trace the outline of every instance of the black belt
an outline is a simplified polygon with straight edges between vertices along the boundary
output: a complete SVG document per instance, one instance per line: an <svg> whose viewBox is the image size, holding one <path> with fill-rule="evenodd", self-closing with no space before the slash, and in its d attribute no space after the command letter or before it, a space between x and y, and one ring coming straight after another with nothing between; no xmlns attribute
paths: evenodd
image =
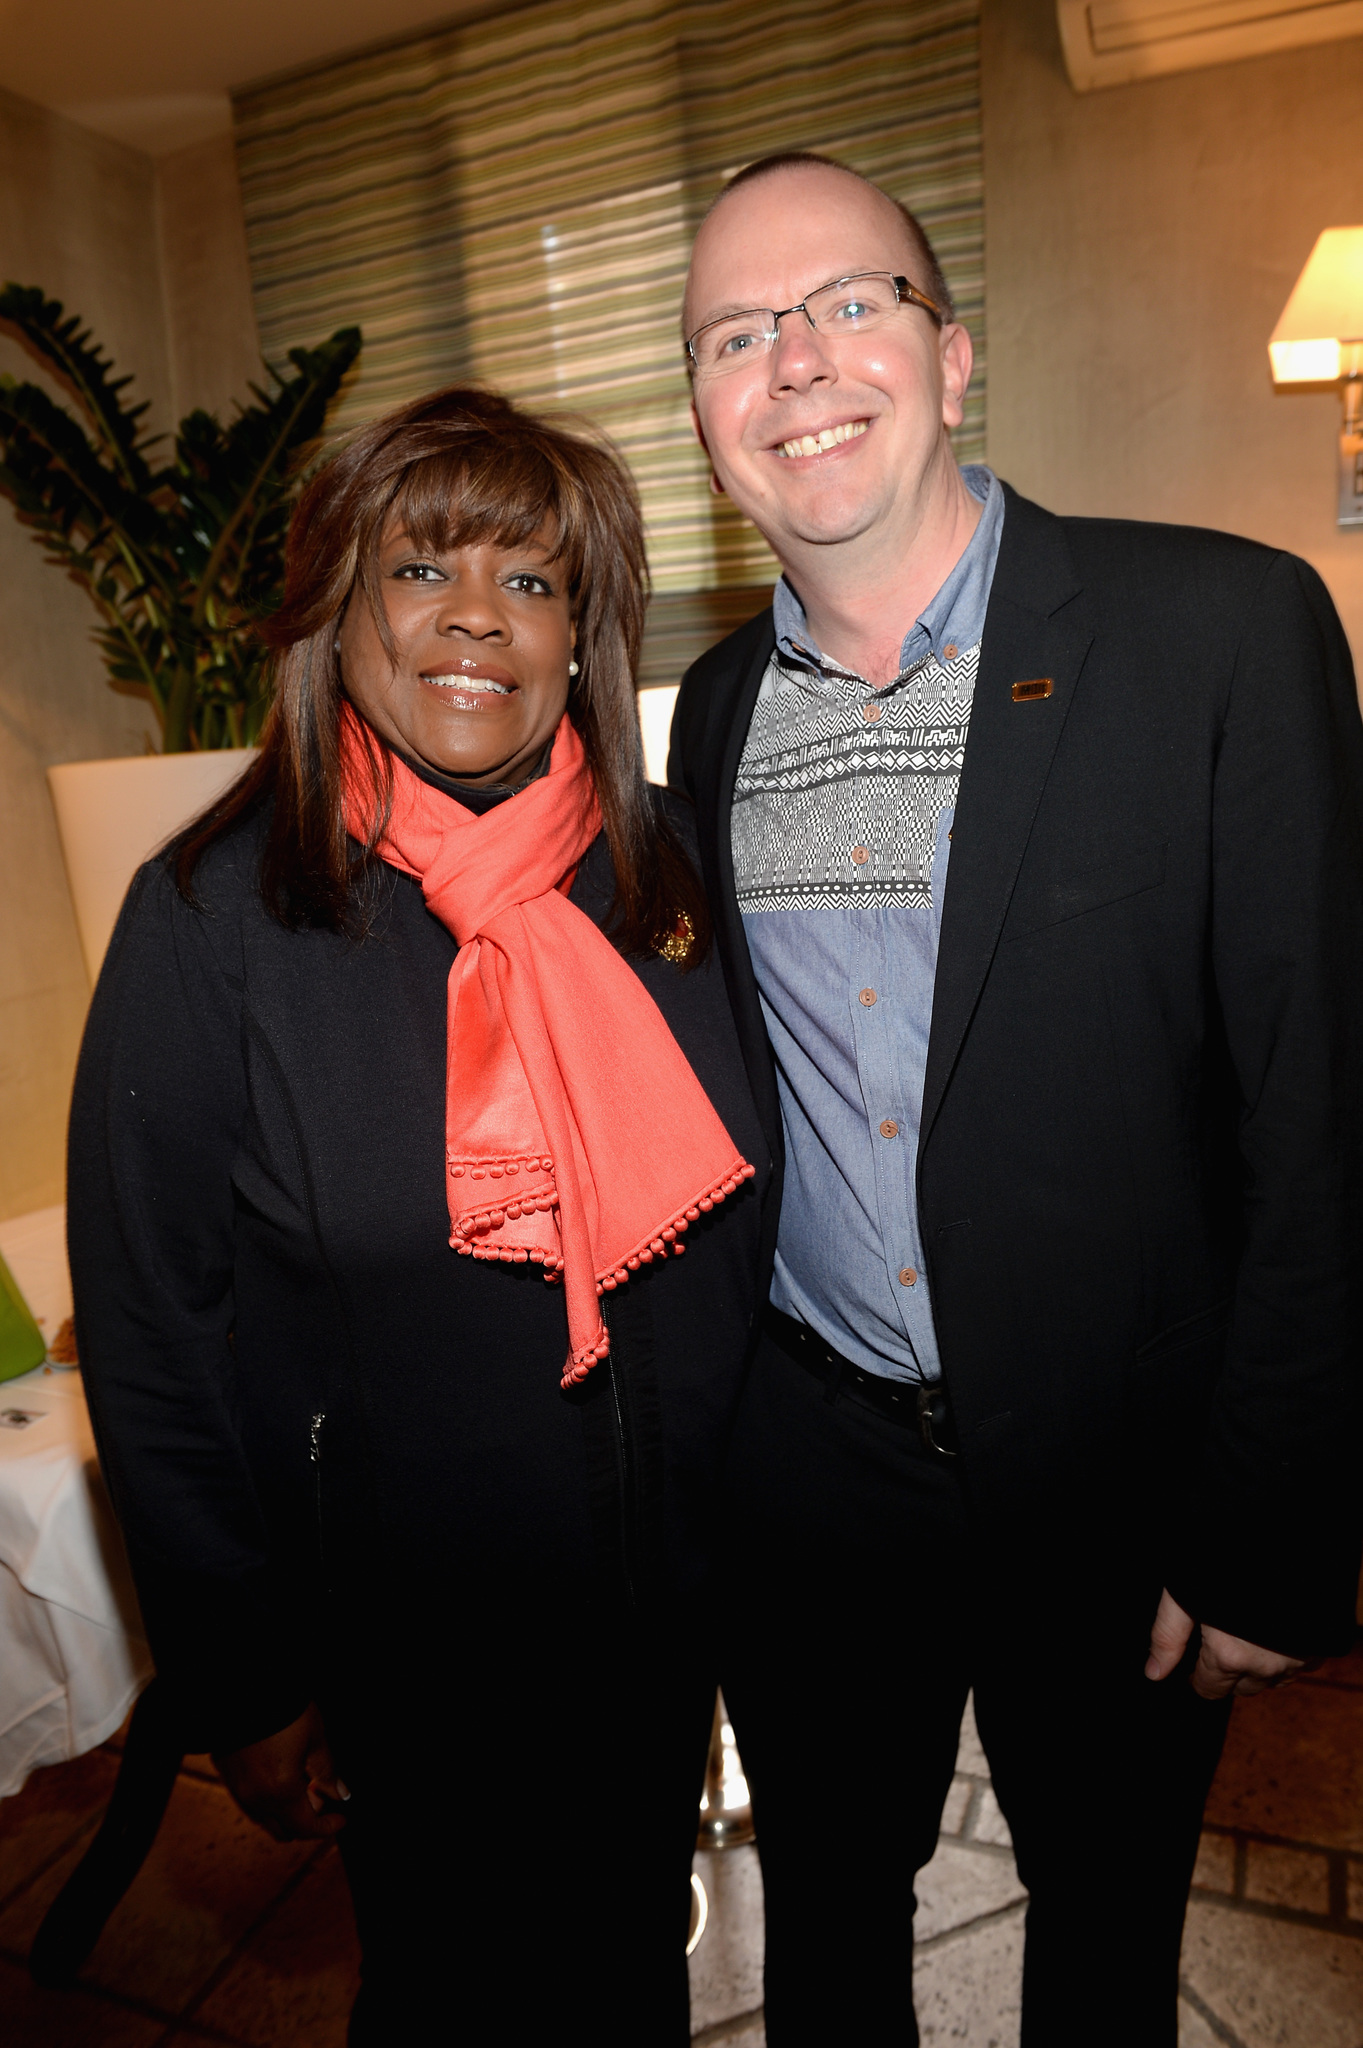
<svg viewBox="0 0 1363 2048"><path fill-rule="evenodd" d="M959 1444L945 1387L940 1382L926 1383L903 1382L868 1372L837 1352L811 1328L769 1304L765 1311L765 1332L786 1355L824 1383L829 1402L843 1396L904 1427L916 1430L929 1453L940 1459L955 1459L959 1454Z"/></svg>

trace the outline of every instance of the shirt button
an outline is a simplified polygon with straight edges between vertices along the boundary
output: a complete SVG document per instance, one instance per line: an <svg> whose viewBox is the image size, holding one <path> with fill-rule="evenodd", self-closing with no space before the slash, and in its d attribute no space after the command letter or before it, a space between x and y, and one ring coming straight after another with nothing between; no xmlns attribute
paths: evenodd
<svg viewBox="0 0 1363 2048"><path fill-rule="evenodd" d="M851 858L854 864L860 866L866 864L870 857L869 849L863 846L856 846L851 851Z"/></svg>
<svg viewBox="0 0 1363 2048"><path fill-rule="evenodd" d="M917 1269L911 1266L906 1266L900 1270L898 1277L901 1285L911 1287L915 1285L918 1277Z"/></svg>
<svg viewBox="0 0 1363 2048"><path fill-rule="evenodd" d="M955 659L958 653L958 649L956 643L947 643L943 648L943 657L948 660Z"/></svg>
<svg viewBox="0 0 1363 2048"><path fill-rule="evenodd" d="M869 702L862 705L862 713L863 721L869 724L878 722L882 714L882 705L877 702Z"/></svg>
<svg viewBox="0 0 1363 2048"><path fill-rule="evenodd" d="M863 1006L868 1008L874 1006L877 1000L877 992L872 988L865 988L860 991L859 1000Z"/></svg>
<svg viewBox="0 0 1363 2048"><path fill-rule="evenodd" d="M899 1127L895 1120L886 1118L879 1126L881 1134L886 1139L893 1139L898 1135Z"/></svg>

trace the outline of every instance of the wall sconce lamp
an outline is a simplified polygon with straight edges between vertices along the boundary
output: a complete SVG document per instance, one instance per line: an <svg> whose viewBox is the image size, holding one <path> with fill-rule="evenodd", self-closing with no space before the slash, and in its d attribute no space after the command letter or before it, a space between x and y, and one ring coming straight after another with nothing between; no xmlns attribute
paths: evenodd
<svg viewBox="0 0 1363 2048"><path fill-rule="evenodd" d="M1363 226L1329 228L1321 233L1274 330L1269 349L1274 385L1280 388L1339 388L1345 415L1339 445L1339 526L1363 526Z"/></svg>

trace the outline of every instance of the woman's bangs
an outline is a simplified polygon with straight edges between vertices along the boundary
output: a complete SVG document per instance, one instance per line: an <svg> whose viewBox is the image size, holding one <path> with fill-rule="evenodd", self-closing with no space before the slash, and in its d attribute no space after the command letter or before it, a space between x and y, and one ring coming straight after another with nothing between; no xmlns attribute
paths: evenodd
<svg viewBox="0 0 1363 2048"><path fill-rule="evenodd" d="M554 465L539 450L520 441L476 434L455 447L417 459L405 470L391 504L388 525L396 517L415 547L437 552L486 543L513 550L541 537L547 524L555 536L551 558L558 559L565 553L560 481ZM571 576L576 566L570 561L566 565Z"/></svg>

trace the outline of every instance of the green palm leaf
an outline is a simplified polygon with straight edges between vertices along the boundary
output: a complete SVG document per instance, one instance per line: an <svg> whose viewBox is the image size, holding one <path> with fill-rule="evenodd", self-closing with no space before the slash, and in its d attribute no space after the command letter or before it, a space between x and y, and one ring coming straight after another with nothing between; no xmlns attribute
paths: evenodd
<svg viewBox="0 0 1363 2048"><path fill-rule="evenodd" d="M155 444L140 431L146 407L125 401L129 378L117 377L82 322L36 288L9 284L0 291L0 322L20 337L78 403L80 421L37 385L0 377L0 488L51 560L87 590L100 618L95 634L112 683L144 690L157 712L165 750L247 744L256 738L266 709L264 654L253 627L277 604L282 589L284 541L294 495L334 398L361 351L360 330L343 328L316 349L293 349L286 370L266 365L267 386L251 386L253 401L227 422L197 410L180 422L171 463L153 471L146 453Z"/></svg>
<svg viewBox="0 0 1363 2048"><path fill-rule="evenodd" d="M0 322L14 329L72 393L94 427L105 456L131 490L145 490L150 477L143 450L149 443L140 435L139 425L148 405L125 406L120 394L132 381L131 377L111 378L112 364L104 357L77 316L65 317L62 303L47 299L41 289L9 283L0 292Z"/></svg>

